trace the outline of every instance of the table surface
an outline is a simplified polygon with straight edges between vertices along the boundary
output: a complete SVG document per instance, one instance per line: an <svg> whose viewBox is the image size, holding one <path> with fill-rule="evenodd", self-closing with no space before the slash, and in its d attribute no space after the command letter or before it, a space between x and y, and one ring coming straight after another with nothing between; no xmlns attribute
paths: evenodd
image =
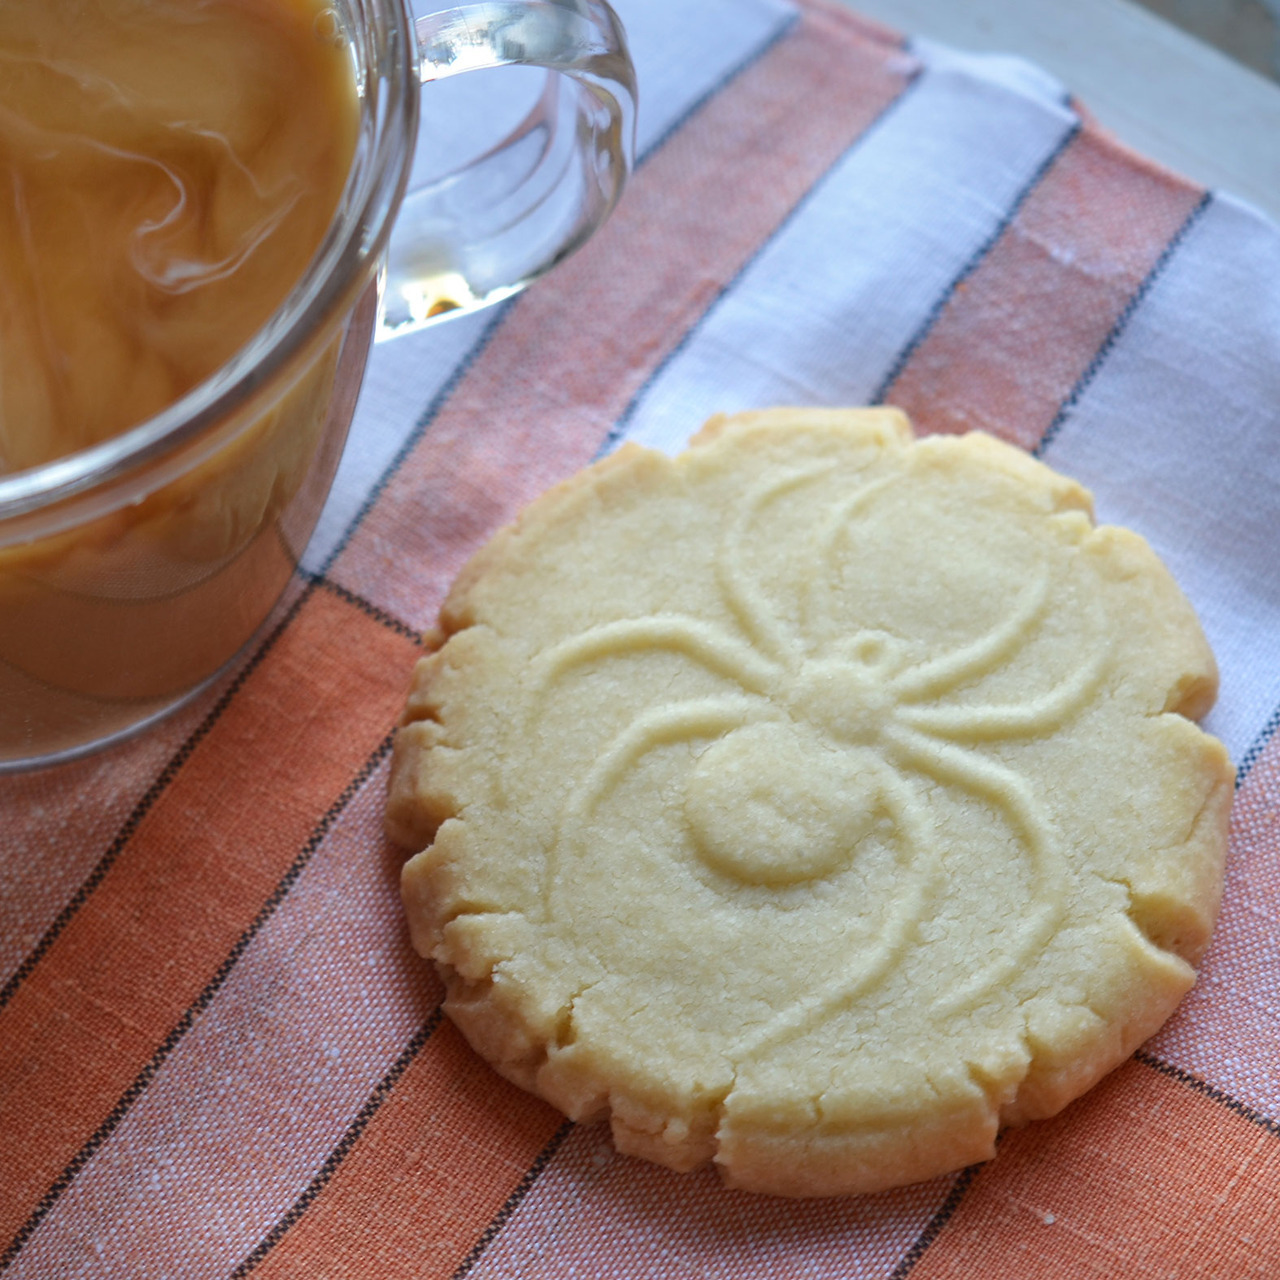
<svg viewBox="0 0 1280 1280"><path fill-rule="evenodd" d="M1020 53L1057 76L1102 122L1128 144L1205 185L1229 191L1280 218L1280 86L1126 0L948 0L856 0L853 7L899 30L934 38L964 49Z"/></svg>

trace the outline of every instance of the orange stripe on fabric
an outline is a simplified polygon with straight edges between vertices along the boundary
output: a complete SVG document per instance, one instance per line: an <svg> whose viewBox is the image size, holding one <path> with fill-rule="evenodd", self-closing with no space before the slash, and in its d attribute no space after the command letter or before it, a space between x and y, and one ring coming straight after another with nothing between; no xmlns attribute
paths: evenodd
<svg viewBox="0 0 1280 1280"><path fill-rule="evenodd" d="M1106 340L1134 294L1203 197L1202 190L1134 155L1088 126L1067 146L1025 201L991 251L959 286L884 398L907 411L921 431L956 433L979 428L1031 449L1038 443Z"/></svg>
<svg viewBox="0 0 1280 1280"><path fill-rule="evenodd" d="M857 24L824 7L805 14L792 30L700 110L639 169L612 220L586 247L522 297L383 493L335 567L333 575L417 627L433 621L445 587L477 545L537 494L591 460L610 428L651 373L818 179L903 89L914 62L859 35Z"/></svg>
<svg viewBox="0 0 1280 1280"><path fill-rule="evenodd" d="M451 1276L563 1121L550 1107L494 1075L473 1053L450 1023L444 1023L426 1044L308 1213L281 1240L252 1273L255 1279L324 1276L326 1280L423 1280Z"/></svg>
<svg viewBox="0 0 1280 1280"><path fill-rule="evenodd" d="M1280 1267L1280 1139L1218 1103L1138 1062L1128 1063L1054 1120L1007 1134L996 1160L981 1170L965 1199L911 1275L914 1280L1065 1280L1069 1277L1124 1277L1128 1280L1213 1280L1275 1277Z"/></svg>
<svg viewBox="0 0 1280 1280"><path fill-rule="evenodd" d="M68 924L0 1015L0 1130L7 1156L0 1166L0 1239L11 1237L175 1026L260 908L326 809L370 755L398 716L416 644L323 589L310 596L278 642L144 818L98 888Z"/></svg>

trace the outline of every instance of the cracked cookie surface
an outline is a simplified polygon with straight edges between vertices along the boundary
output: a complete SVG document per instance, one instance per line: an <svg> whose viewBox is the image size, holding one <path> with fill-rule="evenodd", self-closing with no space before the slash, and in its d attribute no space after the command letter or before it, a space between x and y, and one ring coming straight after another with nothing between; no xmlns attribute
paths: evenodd
<svg viewBox="0 0 1280 1280"><path fill-rule="evenodd" d="M981 435L916 440L900 412L880 410L768 410L713 420L678 459L628 446L542 497L471 560L443 608L436 650L420 662L395 753L387 814L390 834L421 851L404 866L403 892L415 945L444 975L451 1019L497 1070L580 1120L609 1118L618 1149L684 1170L713 1159L729 1184L784 1196L863 1193L926 1178L991 1157L999 1127L1057 1113L1157 1029L1190 986L1217 913L1233 772L1222 746L1194 725L1216 696L1216 666L1188 601L1137 534L1092 524L1088 493L1017 450Z"/></svg>

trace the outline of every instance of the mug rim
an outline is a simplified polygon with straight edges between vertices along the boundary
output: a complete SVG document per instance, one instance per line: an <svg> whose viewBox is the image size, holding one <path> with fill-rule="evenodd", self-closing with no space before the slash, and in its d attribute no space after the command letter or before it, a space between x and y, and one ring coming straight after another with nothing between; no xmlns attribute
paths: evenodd
<svg viewBox="0 0 1280 1280"><path fill-rule="evenodd" d="M386 53L385 66L356 68L362 120L372 119L374 145L363 168L355 157L339 206L351 199L352 185L361 182L360 197L344 215L336 215L305 271L260 328L224 363L169 406L118 435L37 466L0 477L0 525L12 518L29 515L128 477L129 473L186 447L235 413L238 406L275 378L304 349L316 331L365 284L380 260L407 185L413 161L420 99L413 20L406 0L352 0L342 6L352 20L364 15L363 33Z"/></svg>

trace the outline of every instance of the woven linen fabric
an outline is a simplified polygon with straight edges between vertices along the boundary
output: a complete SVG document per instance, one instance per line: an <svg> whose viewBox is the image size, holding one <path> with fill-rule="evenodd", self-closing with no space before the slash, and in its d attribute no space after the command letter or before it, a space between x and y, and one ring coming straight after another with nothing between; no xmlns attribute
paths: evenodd
<svg viewBox="0 0 1280 1280"><path fill-rule="evenodd" d="M1280 1277L1280 303L1280 230L1244 205L1163 172L1105 137L1055 82L1023 63L900 40L829 0L619 0L641 74L641 163L605 231L547 278L510 303L376 349L333 497L272 628L208 694L140 737L84 760L0 781L0 1262L13 1279L267 1277L339 1280L448 1277L1009 1278ZM1059 1118L1006 1134L992 1163L881 1195L794 1203L725 1191L709 1170L684 1177L616 1155L602 1130L572 1125L480 1064L440 1012L440 985L408 945L396 888L402 856L380 831L391 738L418 645L458 567L521 504L626 438L677 449L711 411L778 404L847 404L900 404L925 432L982 428L1017 443L1094 489L1100 519L1132 525L1152 542L1194 601L1222 666L1222 696L1208 723L1240 767L1224 908L1200 981L1164 1031Z"/></svg>

